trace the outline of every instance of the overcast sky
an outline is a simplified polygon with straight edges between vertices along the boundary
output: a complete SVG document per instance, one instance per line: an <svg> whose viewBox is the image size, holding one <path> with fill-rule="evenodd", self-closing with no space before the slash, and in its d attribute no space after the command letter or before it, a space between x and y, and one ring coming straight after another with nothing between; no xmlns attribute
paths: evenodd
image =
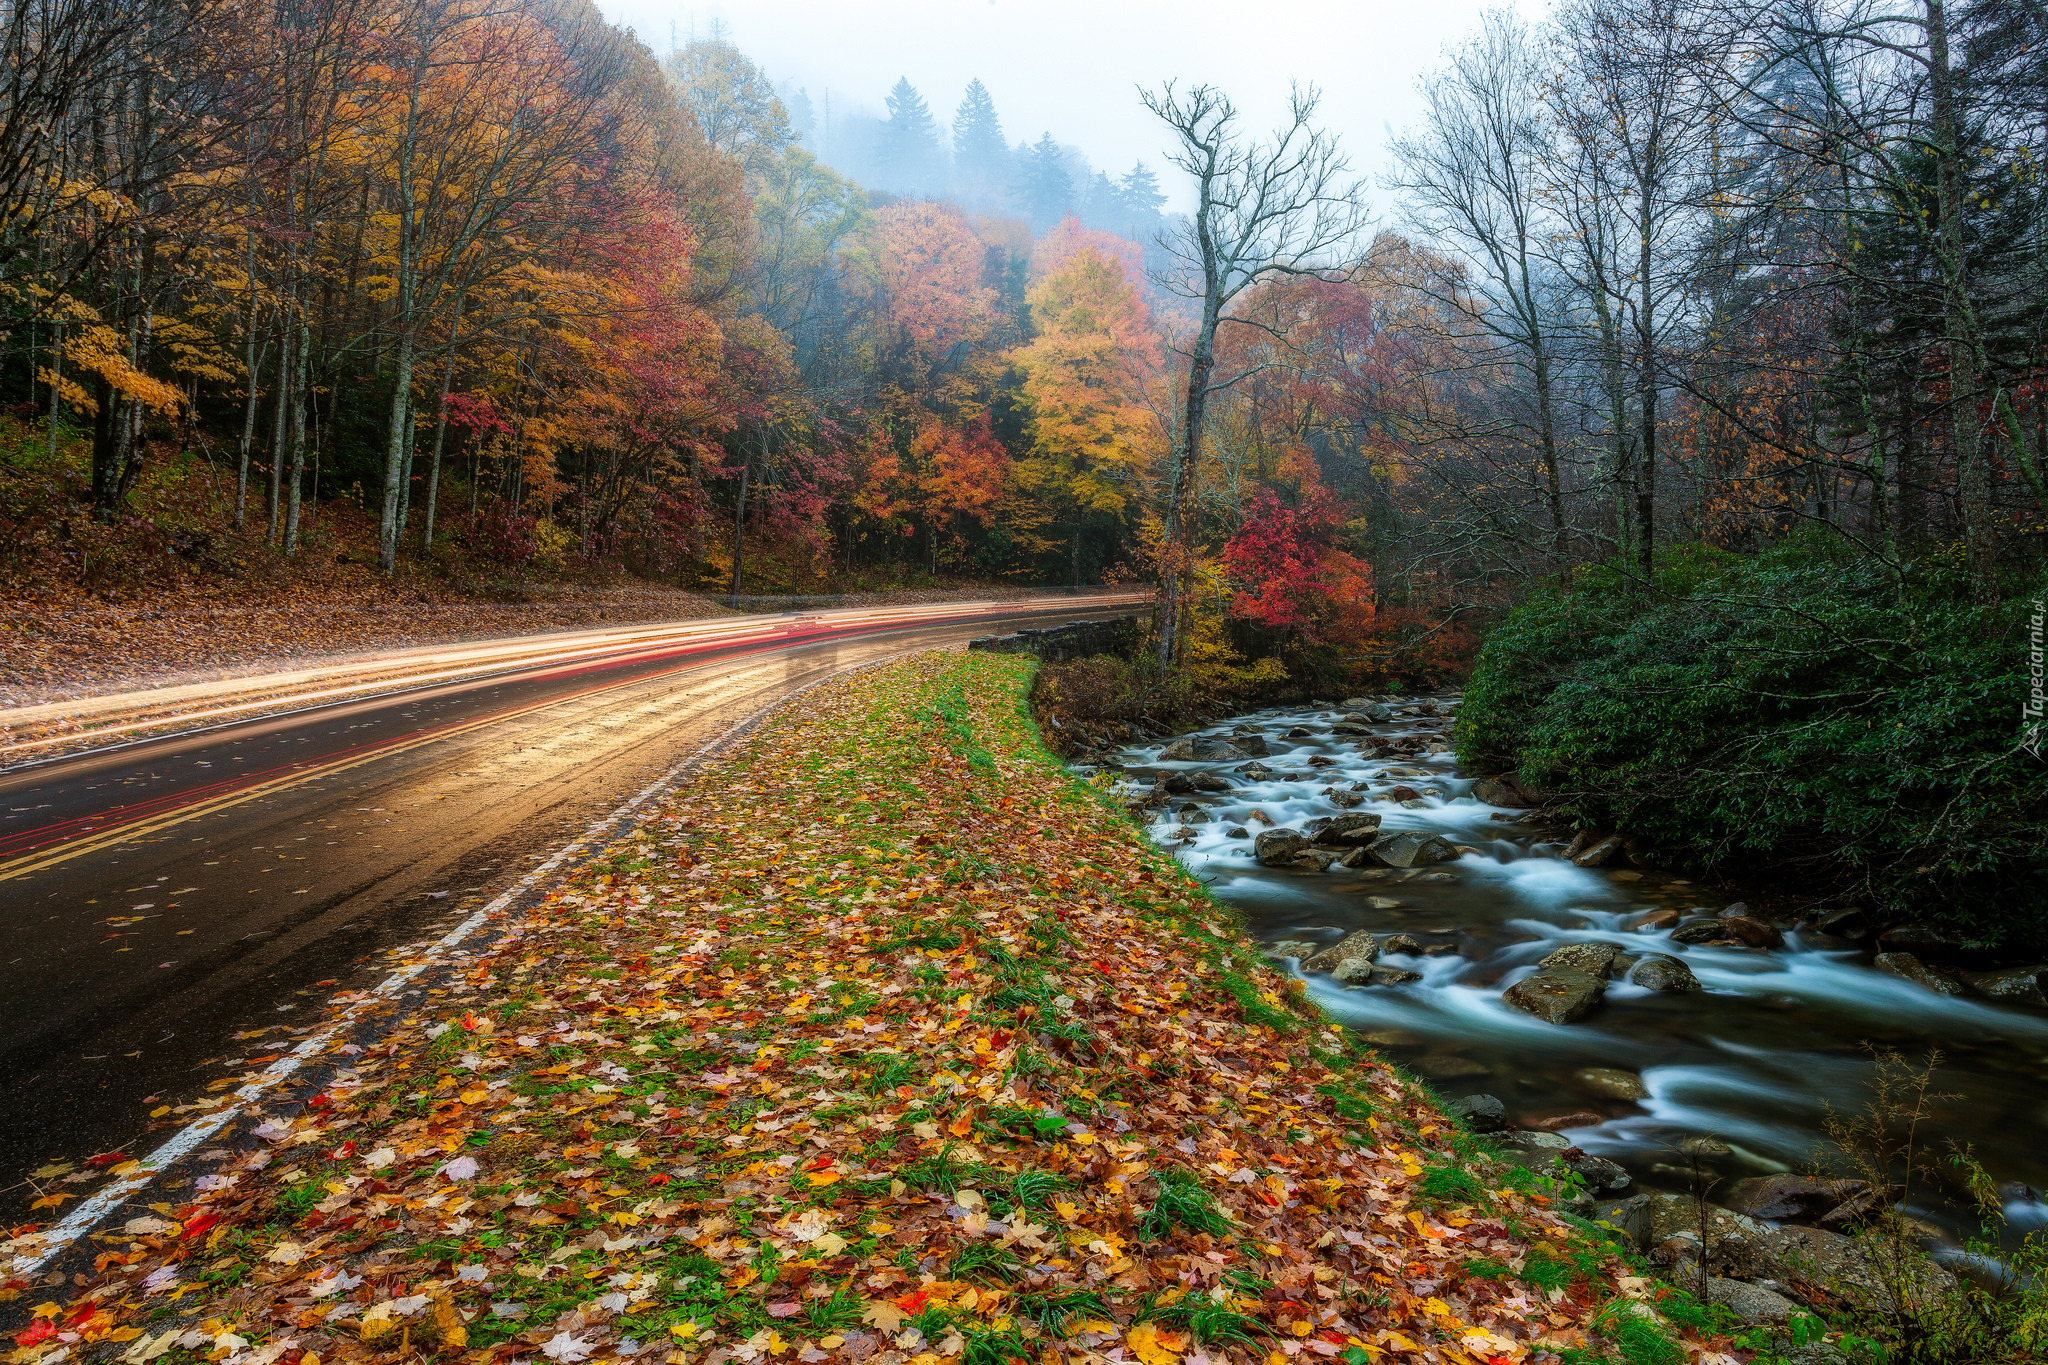
<svg viewBox="0 0 2048 1365"><path fill-rule="evenodd" d="M1079 147L1098 168L1120 173L1141 157L1154 165L1178 207L1189 206L1179 176L1164 173L1160 128L1138 103L1135 90L1171 78L1222 85L1255 128L1266 129L1282 114L1290 79L1316 84L1325 92L1323 110L1362 170L1379 171L1389 134L1415 117L1415 78L1438 62L1445 46L1472 29L1487 0L713 0L597 0L608 19L633 27L657 54L667 53L672 22L684 40L722 21L729 37L774 79L806 86L815 102L829 86L836 108L852 97L880 116L883 96L899 75L910 78L942 123L949 121L968 80L978 76L989 87L1012 143L1050 131L1056 140ZM1524 0L1525 15L1543 8Z"/></svg>

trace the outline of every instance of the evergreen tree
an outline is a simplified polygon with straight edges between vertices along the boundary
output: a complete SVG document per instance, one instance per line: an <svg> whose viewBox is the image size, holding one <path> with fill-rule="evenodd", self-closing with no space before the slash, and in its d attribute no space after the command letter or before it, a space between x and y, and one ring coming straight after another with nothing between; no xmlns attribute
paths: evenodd
<svg viewBox="0 0 2048 1365"><path fill-rule="evenodd" d="M991 96L981 81L977 78L971 80L956 111L952 133L955 158L958 166L998 177L1008 168L1009 152Z"/></svg>
<svg viewBox="0 0 2048 1365"><path fill-rule="evenodd" d="M1124 235L1132 215L1128 211L1120 186L1109 178L1106 173L1097 171L1089 185L1079 210L1080 216L1087 226Z"/></svg>
<svg viewBox="0 0 2048 1365"><path fill-rule="evenodd" d="M885 99L888 117L884 123L880 162L894 189L926 190L932 187L938 167L939 149L937 126L924 99L906 78L900 78Z"/></svg>
<svg viewBox="0 0 2048 1365"><path fill-rule="evenodd" d="M1074 198L1071 180L1066 170L1062 149L1047 131L1036 144L1023 148L1019 154L1020 174L1017 190L1021 204L1031 219L1035 230L1043 232L1055 225L1069 212Z"/></svg>
<svg viewBox="0 0 2048 1365"><path fill-rule="evenodd" d="M799 87L784 102L788 112L791 129L798 143L814 151L817 147L815 109L806 89Z"/></svg>
<svg viewBox="0 0 2048 1365"><path fill-rule="evenodd" d="M1167 197L1161 190L1156 175L1141 159L1120 181L1120 193L1126 212L1137 222L1149 225L1157 219Z"/></svg>

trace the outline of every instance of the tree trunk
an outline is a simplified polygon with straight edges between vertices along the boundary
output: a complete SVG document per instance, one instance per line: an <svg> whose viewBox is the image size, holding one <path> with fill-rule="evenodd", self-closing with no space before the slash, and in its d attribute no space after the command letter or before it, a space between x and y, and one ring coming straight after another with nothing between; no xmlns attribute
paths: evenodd
<svg viewBox="0 0 2048 1365"><path fill-rule="evenodd" d="M1957 486L1973 599L1985 606L1997 602L1996 539L1988 471L1983 454L1977 394L1978 376L1966 294L1968 282L1962 215L1961 127L1949 59L1948 31L1943 0L1926 0L1929 53L1930 104L1937 161L1936 178L1939 252L1944 266L1945 337L1953 447L1957 466Z"/></svg>
<svg viewBox="0 0 2048 1365"><path fill-rule="evenodd" d="M751 465L750 455L744 463L736 508L732 582L731 593L735 606L741 590L742 579L744 522Z"/></svg>
<svg viewBox="0 0 2048 1365"><path fill-rule="evenodd" d="M256 330L252 324L248 357L248 391L245 406L244 424L240 440L234 526L238 532L246 530L246 505L252 450L259 406L261 370L267 360L268 342L259 349L256 340Z"/></svg>
<svg viewBox="0 0 2048 1365"><path fill-rule="evenodd" d="M394 392L391 403L385 464L385 474L380 521L380 568L387 576L395 573L400 535L399 515L407 449L406 428L411 423L409 409L414 347L409 327L399 331Z"/></svg>
<svg viewBox="0 0 2048 1365"><path fill-rule="evenodd" d="M1657 384L1656 343L1651 276L1653 249L1649 183L1646 179L1639 188L1639 284L1638 333L1640 349L1638 466L1636 530L1640 538L1638 548L1640 571L1646 581L1654 574L1655 533L1655 489L1657 446Z"/></svg>
<svg viewBox="0 0 2048 1365"><path fill-rule="evenodd" d="M56 323L52 366L53 376L49 424L49 452L52 460L56 458L58 447L58 432L61 413L62 371L65 323L61 320Z"/></svg>
<svg viewBox="0 0 2048 1365"><path fill-rule="evenodd" d="M280 359L274 405L271 457L267 493L267 543L275 544L280 533L282 480L285 465L292 369L292 334L289 325L281 317L279 335Z"/></svg>
<svg viewBox="0 0 2048 1365"><path fill-rule="evenodd" d="M429 474L422 540L422 552L431 550L437 510L439 477L441 471L447 425L447 404L451 390L455 351L459 335L464 302L464 293L458 292L446 351L436 416L434 441Z"/></svg>
<svg viewBox="0 0 2048 1365"><path fill-rule="evenodd" d="M1162 677L1177 663L1183 650L1182 619L1189 569L1186 539L1192 512L1200 438L1215 361L1213 346L1219 311L1211 304L1205 310L1193 351L1184 407L1184 429L1175 445L1163 530L1160 571L1160 595L1157 611L1157 664Z"/></svg>
<svg viewBox="0 0 2048 1365"><path fill-rule="evenodd" d="M294 555L298 548L301 502L306 450L306 412L309 369L310 330L301 300L296 348L290 444L291 448L288 500L284 537L284 553L288 556Z"/></svg>

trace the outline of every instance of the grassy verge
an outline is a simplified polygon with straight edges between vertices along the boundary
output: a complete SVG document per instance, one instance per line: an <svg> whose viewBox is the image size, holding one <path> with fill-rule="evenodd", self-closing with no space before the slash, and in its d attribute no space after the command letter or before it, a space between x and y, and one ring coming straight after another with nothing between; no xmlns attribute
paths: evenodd
<svg viewBox="0 0 2048 1365"><path fill-rule="evenodd" d="M646 822L461 972L435 1007L406 1019L303 1106L218 1149L188 1203L163 1203L103 1236L95 1274L36 1307L10 1359L305 1365L357 1360L799 1362L1181 1362L1591 1359L1620 1352L1640 1365L1719 1356L1720 1341L1636 1306L1658 1292L1551 1210L1542 1191L1489 1159L1416 1088L1314 1013L1182 871L1047 754L1023 708L1030 664L1017 658L931 655L838 683L649 812ZM26 1303L50 1289L15 1283L6 1292Z"/></svg>

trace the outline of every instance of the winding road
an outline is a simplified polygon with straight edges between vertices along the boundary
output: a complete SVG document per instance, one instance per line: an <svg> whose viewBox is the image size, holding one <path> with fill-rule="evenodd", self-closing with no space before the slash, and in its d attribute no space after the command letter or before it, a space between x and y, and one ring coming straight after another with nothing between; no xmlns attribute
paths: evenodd
<svg viewBox="0 0 2048 1365"><path fill-rule="evenodd" d="M197 689L188 711L217 719L208 727L0 769L0 899L7 935L0 952L0 1188L42 1162L120 1148L140 1151L150 1109L199 1089L208 1063L236 1052L235 1033L311 1020L325 997L378 975L383 950L436 932L495 895L621 801L766 707L837 672L912 650L960 646L970 637L1130 610L1127 596L939 604L719 620L503 642L486 673L448 679L447 652L421 651L412 669L393 664L375 694L252 717Z"/></svg>

